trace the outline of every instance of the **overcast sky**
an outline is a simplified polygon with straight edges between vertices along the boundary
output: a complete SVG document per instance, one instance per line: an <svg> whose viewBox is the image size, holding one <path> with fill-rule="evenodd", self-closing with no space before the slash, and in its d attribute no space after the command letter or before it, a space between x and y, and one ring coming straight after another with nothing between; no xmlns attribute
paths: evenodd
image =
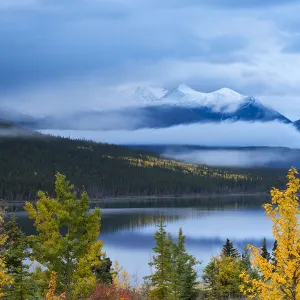
<svg viewBox="0 0 300 300"><path fill-rule="evenodd" d="M300 1L290 0L126 0L0 0L0 104L17 108L25 112L46 113L77 108L81 109L90 107L101 108L108 104L118 104L122 102L122 97L111 97L113 93L127 90L139 86L162 87L168 89L181 83L185 83L200 91L209 92L226 86L243 94L256 96L293 120L300 118Z"/></svg>

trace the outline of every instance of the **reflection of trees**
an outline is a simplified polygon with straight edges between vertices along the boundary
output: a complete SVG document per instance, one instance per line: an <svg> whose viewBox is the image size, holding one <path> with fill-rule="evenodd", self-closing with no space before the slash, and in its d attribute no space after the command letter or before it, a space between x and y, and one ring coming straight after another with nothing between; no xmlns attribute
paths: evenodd
<svg viewBox="0 0 300 300"><path fill-rule="evenodd" d="M103 215L102 220L102 233L113 232L117 232L121 230L127 229L132 230L138 228L144 228L150 225L158 224L161 219L166 223L171 223L183 218L185 216L175 215L170 215L166 213L160 211L156 212L152 211L151 212L139 213L134 214L129 212L128 214L112 215Z"/></svg>
<svg viewBox="0 0 300 300"><path fill-rule="evenodd" d="M162 219L165 223L170 223L187 218L197 218L209 214L209 211L220 210L234 210L238 209L260 207L262 203L268 202L269 198L265 196L260 197L246 196L225 196L221 197L193 198L175 198L153 199L131 199L126 203L124 200L120 201L113 201L109 207L120 208L108 215L104 213L102 217L102 233L115 232L126 229L132 230L138 228L143 228L150 225L157 224ZM138 211L134 210L123 211L121 210L126 207L135 208L149 208L149 210ZM185 212L180 210L172 211L172 208L181 208L195 208ZM107 205L107 203L102 203L102 207ZM158 210L154 210L150 208L158 208Z"/></svg>
<svg viewBox="0 0 300 300"><path fill-rule="evenodd" d="M221 210L225 209L253 207L261 206L261 204L268 202L270 198L265 195L258 196L244 195L225 195L219 196L211 196L195 198L185 198L181 197L175 198L145 198L141 199L137 198L121 199L108 199L100 201L96 201L91 203L92 208L96 207L107 208L157 208L162 207L166 208L179 207L198 207L204 209L216 209Z"/></svg>
<svg viewBox="0 0 300 300"><path fill-rule="evenodd" d="M269 198L265 196L258 197L250 196L224 196L220 197L190 198L138 199L116 200L110 199L105 202L92 203L92 207L98 206L104 208L116 208L115 213L113 210L107 214L104 209L102 216L102 233L119 231L125 229L132 229L141 228L158 223L162 219L165 223L170 223L187 218L198 218L210 213L209 211L220 210L236 210L246 208L251 208L260 207L262 203L268 202ZM25 212L17 212L18 222L23 230L28 234L34 233L34 227ZM179 210L181 209L172 210L172 208L192 208L189 210ZM135 208L144 208L143 210L133 209ZM124 211L122 208L128 208Z"/></svg>

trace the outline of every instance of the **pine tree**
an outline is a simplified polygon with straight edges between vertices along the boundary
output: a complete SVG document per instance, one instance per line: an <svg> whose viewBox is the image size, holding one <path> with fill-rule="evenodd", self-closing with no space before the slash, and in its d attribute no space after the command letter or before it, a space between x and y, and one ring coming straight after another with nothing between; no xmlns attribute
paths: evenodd
<svg viewBox="0 0 300 300"><path fill-rule="evenodd" d="M153 249L155 253L152 260L149 264L150 267L154 267L155 269L154 273L150 275L145 277L145 279L150 281L150 286L154 288L151 290L151 294L154 299L159 300L166 300L173 299L172 282L172 256L171 252L172 242L171 238L167 234L165 230L165 226L162 221L161 221L155 234L154 237L156 244Z"/></svg>
<svg viewBox="0 0 300 300"><path fill-rule="evenodd" d="M239 256L239 253L237 249L233 247L233 244L227 237L225 245L223 245L223 247L222 254L227 257L233 257L235 258Z"/></svg>
<svg viewBox="0 0 300 300"><path fill-rule="evenodd" d="M264 238L262 242L261 252L261 256L267 260L268 261L272 260L271 259L270 253L268 252L267 247L266 238Z"/></svg>
<svg viewBox="0 0 300 300"><path fill-rule="evenodd" d="M29 248L28 250L26 236L21 230L18 226L15 215L5 224L7 236L5 257L7 272L13 277L14 284L5 290L5 296L9 299L21 299L19 300L27 299L35 294L36 290L35 289L36 287L30 271L29 270L30 266L25 263L25 260L28 260L30 255Z"/></svg>
<svg viewBox="0 0 300 300"><path fill-rule="evenodd" d="M32 203L26 202L25 208L29 216L34 222L38 234L29 237L30 245L32 249L32 257L44 267L45 271L40 270L40 275L47 276L43 282L47 283L50 279L50 274L54 271L57 275L57 289L59 293L65 293L68 299L78 299L85 298L89 295L96 284L96 277L92 269L101 264L99 257L101 257L102 241L98 240L100 232L100 209L95 209L91 214L89 211L89 200L86 192L83 193L79 199L76 199L77 194L74 190L74 186L69 183L64 175L57 173L55 185L56 198L52 198L42 191L38 192L38 200L35 208Z"/></svg>
<svg viewBox="0 0 300 300"><path fill-rule="evenodd" d="M172 246L173 252L172 250L173 274L173 290L175 294L176 299L185 300L192 300L197 298L198 294L198 290L196 289L197 281L197 272L195 271L195 267L198 263L194 256L187 253L185 247L185 238L186 238L183 234L181 227L178 234L178 239L177 243L173 243Z"/></svg>
<svg viewBox="0 0 300 300"><path fill-rule="evenodd" d="M250 254L249 251L248 247L246 246L243 253L242 254L241 258L242 268L246 270L250 270L251 268Z"/></svg>
<svg viewBox="0 0 300 300"><path fill-rule="evenodd" d="M100 283L107 284L111 284L113 281L113 276L114 272L112 268L112 261L107 257L100 257L99 259L101 263L99 266L94 266L92 269L94 273L96 276L98 282Z"/></svg>
<svg viewBox="0 0 300 300"><path fill-rule="evenodd" d="M275 268L276 268L277 263L276 258L276 250L278 246L278 244L277 240L275 240L273 245L272 252L272 258L271 260Z"/></svg>
<svg viewBox="0 0 300 300"><path fill-rule="evenodd" d="M204 268L202 277L205 283L208 288L206 292L207 294L205 299L235 299L241 297L240 287L239 287L242 282L240 278L240 274L243 270L242 268L241 259L238 257L226 256L223 254L219 255L221 256L213 257L206 267Z"/></svg>

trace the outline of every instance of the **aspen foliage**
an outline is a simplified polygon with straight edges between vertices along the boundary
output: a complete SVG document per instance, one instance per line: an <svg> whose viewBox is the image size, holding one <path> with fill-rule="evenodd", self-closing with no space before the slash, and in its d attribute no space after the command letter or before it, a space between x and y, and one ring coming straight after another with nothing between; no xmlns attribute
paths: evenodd
<svg viewBox="0 0 300 300"><path fill-rule="evenodd" d="M114 261L113 271L112 272L113 284L119 288L129 288L130 286L130 276L128 272L124 270L123 266L120 265L118 261Z"/></svg>
<svg viewBox="0 0 300 300"><path fill-rule="evenodd" d="M65 294L62 294L58 296L55 295L56 289L56 282L57 274L54 272L52 272L50 276L50 283L49 281L48 291L46 295L46 300L66 300Z"/></svg>
<svg viewBox="0 0 300 300"><path fill-rule="evenodd" d="M248 246L251 251L250 257L254 268L258 270L261 275L259 279L250 279L246 273L241 274L244 283L240 288L248 298L268 300L281 300L285 299L290 300L300 300L300 226L298 218L300 213L299 208L299 200L297 195L300 190L300 180L297 176L298 172L294 167L288 171L288 183L285 190L281 191L275 188L271 192L272 200L271 204L263 204L267 217L270 218L273 224L273 235L277 243L277 246L274 251L274 259L270 260L264 258L260 249L250 245Z"/></svg>

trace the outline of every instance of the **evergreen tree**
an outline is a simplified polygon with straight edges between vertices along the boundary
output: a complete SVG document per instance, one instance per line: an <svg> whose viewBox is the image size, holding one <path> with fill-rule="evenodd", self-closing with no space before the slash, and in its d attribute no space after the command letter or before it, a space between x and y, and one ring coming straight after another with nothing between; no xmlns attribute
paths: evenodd
<svg viewBox="0 0 300 300"><path fill-rule="evenodd" d="M5 298L10 299L23 300L33 296L36 292L36 287L31 273L29 269L31 267L24 261L29 259L30 252L27 246L27 241L26 236L21 230L18 226L15 215L5 224L7 236L6 245L5 243L6 249L5 257L7 272L13 277L14 284L8 287L5 291Z"/></svg>
<svg viewBox="0 0 300 300"><path fill-rule="evenodd" d="M251 263L249 250L247 246L244 249L244 251L241 256L241 262L242 268L246 270L250 270L251 268Z"/></svg>
<svg viewBox="0 0 300 300"><path fill-rule="evenodd" d="M233 244L227 237L225 245L223 245L223 247L222 254L227 257L232 257L237 258L239 255L239 253L237 249L233 247Z"/></svg>
<svg viewBox="0 0 300 300"><path fill-rule="evenodd" d="M177 243L173 242L171 235L166 233L164 224L161 222L156 233L155 233L154 238L156 242L156 245L153 249L156 254L153 258L153 261L148 264L155 267L155 273L145 278L150 280L150 286L154 287L151 293L154 299L161 300L159 299L186 300L192 300L197 298L198 294L198 290L196 289L197 281L197 273L195 270L195 266L199 263L194 256L188 254L185 248L185 237L183 234L182 229L179 230Z"/></svg>
<svg viewBox="0 0 300 300"><path fill-rule="evenodd" d="M264 238L262 242L261 252L261 256L267 260L268 261L272 260L271 259L270 253L268 252L267 247L266 238Z"/></svg>
<svg viewBox="0 0 300 300"><path fill-rule="evenodd" d="M86 191L82 194L80 199L76 199L77 194L74 190L74 186L69 183L64 175L57 173L55 182L56 198L52 198L42 191L37 194L39 198L35 208L32 203L26 202L25 210L27 211L29 216L34 222L38 234L30 237L30 245L32 249L32 257L43 266L45 270L40 270L40 275L47 276L43 281L47 283L50 279L50 274L54 272L57 274L57 288L58 292L65 292L67 299L83 299L87 298L96 284L96 277L93 272L92 268L101 264L99 257L101 257L102 241L98 241L100 230L100 209L95 209L91 214L89 211L89 200Z"/></svg>
<svg viewBox="0 0 300 300"><path fill-rule="evenodd" d="M274 263L275 268L277 264L276 257L276 252L278 245L278 243L276 239L275 239L272 250L272 260L271 258L273 265Z"/></svg>
<svg viewBox="0 0 300 300"><path fill-rule="evenodd" d="M113 276L112 261L107 257L100 258L99 259L101 263L99 266L94 266L92 269L94 273L96 276L97 280L99 283L110 284L113 282Z"/></svg>
<svg viewBox="0 0 300 300"><path fill-rule="evenodd" d="M154 288L151 290L151 294L154 299L159 300L166 300L173 299L172 280L172 272L175 272L172 268L172 255L171 251L172 243L171 237L166 235L165 226L162 221L161 221L155 234L154 237L156 244L153 249L155 254L148 266L155 268L154 273L150 275L145 277L145 279L150 281L150 286Z"/></svg>
<svg viewBox="0 0 300 300"><path fill-rule="evenodd" d="M194 256L187 253L185 247L185 238L186 238L183 234L181 227L178 234L178 239L177 243L173 243L172 246L173 277L172 279L173 285L173 289L176 299L185 300L189 300L196 299L198 295L198 290L196 289L197 281L197 272L195 271L195 267L198 263Z"/></svg>
<svg viewBox="0 0 300 300"><path fill-rule="evenodd" d="M206 291L205 299L235 299L241 297L240 287L239 287L242 282L240 278L240 274L243 270L242 268L241 259L238 257L226 256L223 254L219 255L221 256L213 257L206 267L204 268L202 277L208 289Z"/></svg>

